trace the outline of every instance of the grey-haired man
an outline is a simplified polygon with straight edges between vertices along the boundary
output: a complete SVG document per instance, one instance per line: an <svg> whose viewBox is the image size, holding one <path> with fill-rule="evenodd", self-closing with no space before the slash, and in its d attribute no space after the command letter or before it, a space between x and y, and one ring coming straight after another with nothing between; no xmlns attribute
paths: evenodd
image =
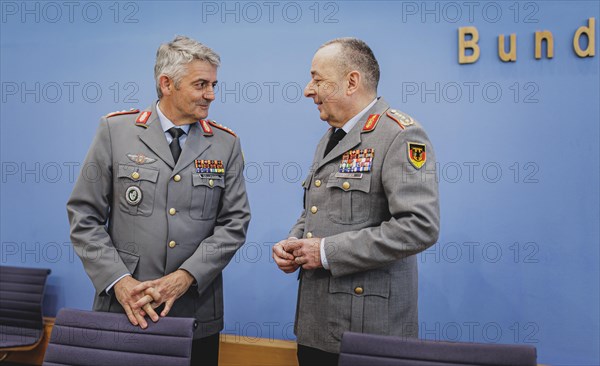
<svg viewBox="0 0 600 366"><path fill-rule="evenodd" d="M208 364L216 366L218 362L219 332L223 327L223 301L222 270L245 240L250 214L243 176L243 160L239 138L230 130L206 118L214 95L220 58L213 50L192 39L180 36L158 48L155 70L156 87L159 100L146 109L116 112L103 117L67 206L71 229L71 240L96 290L94 310L126 313L131 323L146 329L148 316L155 322L166 315L193 317L198 321L192 352L192 364Z"/></svg>
<svg viewBox="0 0 600 366"><path fill-rule="evenodd" d="M289 274L301 267L295 328L298 345L298 358L300 365L337 365L342 334L346 331L413 337L418 336L417 299L417 263L415 254L434 244L438 238L439 222L438 189L432 145L420 124L411 117L390 107L376 92L380 73L377 60L366 42L353 38L343 38L330 41L319 48L312 61L310 81L305 89L305 96L314 100L322 120L332 126L318 144L311 169L303 184L305 192L305 209L289 234L289 238L273 246L273 257L281 270Z"/></svg>

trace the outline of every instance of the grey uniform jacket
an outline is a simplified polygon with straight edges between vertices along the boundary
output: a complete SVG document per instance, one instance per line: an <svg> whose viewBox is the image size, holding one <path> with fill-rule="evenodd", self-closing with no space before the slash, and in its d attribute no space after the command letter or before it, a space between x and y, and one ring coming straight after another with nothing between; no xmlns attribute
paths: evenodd
<svg viewBox="0 0 600 366"><path fill-rule="evenodd" d="M346 331L413 337L418 336L417 289L417 264L415 255L437 242L439 227L438 187L435 168L435 156L428 138L421 126L407 115L389 108L381 97L332 151L322 158L331 130L319 141L311 170L303 184L305 191L305 210L288 235L299 238L324 237L326 257L331 270L301 270L295 328L299 344L317 348L329 352L338 352L342 333ZM350 174L339 174L344 153L357 149L373 149L372 165L369 172L356 173L356 178L349 178ZM425 152L418 151L424 144Z"/></svg>
<svg viewBox="0 0 600 366"><path fill-rule="evenodd" d="M198 338L213 334L223 329L223 293L221 272L245 240L250 214L243 176L243 160L239 139L219 126L203 121L192 124L176 166L154 105L144 111L103 117L67 205L67 209L71 227L71 241L96 289L94 311L124 312L111 289L107 294L106 288L122 275L128 273L140 281L156 279L180 269L188 271L197 280L185 294L176 301L168 316L195 317L199 325L194 336ZM197 173L196 160L222 160L224 173Z"/></svg>

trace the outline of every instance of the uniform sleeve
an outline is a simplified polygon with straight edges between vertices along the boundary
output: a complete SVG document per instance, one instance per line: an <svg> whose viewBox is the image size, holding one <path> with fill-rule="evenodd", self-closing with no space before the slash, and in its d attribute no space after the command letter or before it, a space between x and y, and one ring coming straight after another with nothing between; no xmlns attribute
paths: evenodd
<svg viewBox="0 0 600 366"><path fill-rule="evenodd" d="M180 268L186 270L197 280L199 294L203 292L223 270L240 247L244 244L251 215L243 175L244 163L239 140L236 137L225 174L225 188L219 206L213 234L205 239L191 257L182 264Z"/></svg>
<svg viewBox="0 0 600 366"><path fill-rule="evenodd" d="M290 231L288 235L288 237L302 238L304 234L305 220L306 211L303 209L301 214L297 221Z"/></svg>
<svg viewBox="0 0 600 366"><path fill-rule="evenodd" d="M76 252L81 259L86 272L92 281L97 293L101 293L118 278L129 272L115 249L106 227L109 215L112 196L112 149L110 132L107 119L103 118L88 152L81 170L67 204L67 211L70 224L70 238Z"/></svg>
<svg viewBox="0 0 600 366"><path fill-rule="evenodd" d="M398 260L420 252L437 242L439 231L439 206L435 156L430 142L422 128L416 126L412 126L398 134L391 144L384 158L382 169L382 182L391 218L377 226L365 228L357 231L350 231L325 238L324 243L332 276L341 276L381 267ZM408 142L426 144L426 163L418 170L409 161Z"/></svg>

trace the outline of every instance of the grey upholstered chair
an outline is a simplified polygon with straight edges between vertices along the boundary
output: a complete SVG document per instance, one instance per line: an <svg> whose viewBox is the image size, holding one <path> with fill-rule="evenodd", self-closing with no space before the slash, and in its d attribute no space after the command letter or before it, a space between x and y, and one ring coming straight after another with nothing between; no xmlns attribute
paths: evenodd
<svg viewBox="0 0 600 366"><path fill-rule="evenodd" d="M51 271L46 269L4 266L0 266L0 361L7 357L11 352L22 351L28 351L34 348L41 342L44 332L42 305L47 277Z"/></svg>
<svg viewBox="0 0 600 366"><path fill-rule="evenodd" d="M537 362L536 350L533 346L519 345L487 344L475 343L446 342L412 339L397 337L346 332L343 334L339 366L361 366L365 365L374 366L507 366L535 366Z"/></svg>
<svg viewBox="0 0 600 366"><path fill-rule="evenodd" d="M139 366L161 365L190 366L192 339L196 324L194 318L186 318L168 317L162 318L156 323L149 321L146 329L131 325L126 315L113 313L97 312L69 309L61 309L57 316L43 364L44 366L67 365L89 366L98 365L118 365Z"/></svg>

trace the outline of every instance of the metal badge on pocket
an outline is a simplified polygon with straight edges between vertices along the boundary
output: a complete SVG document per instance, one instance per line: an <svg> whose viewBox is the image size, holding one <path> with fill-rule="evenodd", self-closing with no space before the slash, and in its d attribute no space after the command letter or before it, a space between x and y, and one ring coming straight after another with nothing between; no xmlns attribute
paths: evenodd
<svg viewBox="0 0 600 366"><path fill-rule="evenodd" d="M125 193L125 198L128 204L134 206L138 205L141 201L142 199L142 192L139 187L135 186L132 186L128 187Z"/></svg>

